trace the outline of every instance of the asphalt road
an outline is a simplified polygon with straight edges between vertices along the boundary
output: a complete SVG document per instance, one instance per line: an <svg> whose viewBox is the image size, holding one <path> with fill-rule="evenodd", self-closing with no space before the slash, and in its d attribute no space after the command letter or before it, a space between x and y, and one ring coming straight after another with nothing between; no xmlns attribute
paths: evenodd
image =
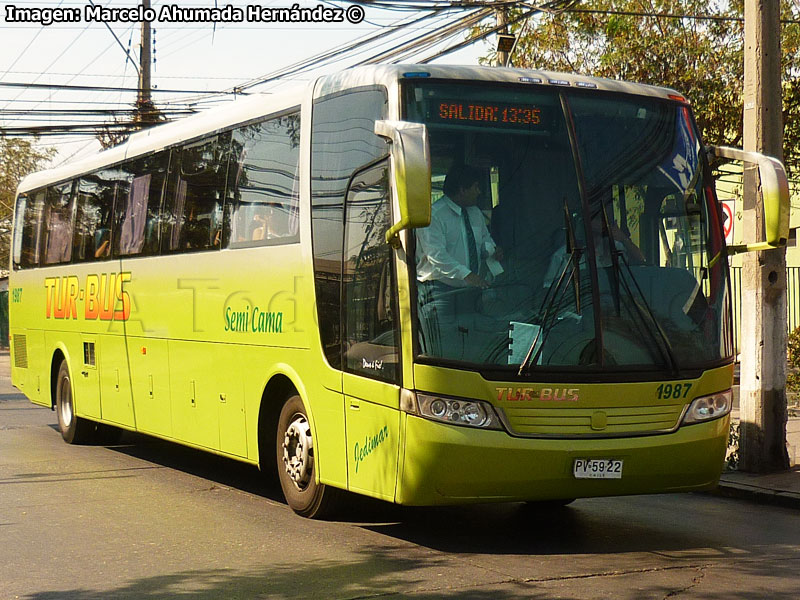
<svg viewBox="0 0 800 600"><path fill-rule="evenodd" d="M522 598L632 598L795 599L800 597L800 521L797 511L700 494L581 500L563 510L544 512L517 504L430 509L409 509L371 501L353 501L341 521L321 522L297 518L281 500L278 487L262 480L256 469L207 454L127 433L119 446L68 446L60 440L54 413L24 401L0 373L0 598L101 600L123 598L349 598L470 598L498 600Z"/></svg>

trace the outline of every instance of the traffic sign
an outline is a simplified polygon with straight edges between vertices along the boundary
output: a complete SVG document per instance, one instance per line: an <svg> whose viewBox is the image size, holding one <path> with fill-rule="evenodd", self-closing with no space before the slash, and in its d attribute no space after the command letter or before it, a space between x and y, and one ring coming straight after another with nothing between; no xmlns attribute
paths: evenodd
<svg viewBox="0 0 800 600"><path fill-rule="evenodd" d="M729 245L733 244L734 215L735 207L735 200L721 200L722 211L723 229L726 242Z"/></svg>

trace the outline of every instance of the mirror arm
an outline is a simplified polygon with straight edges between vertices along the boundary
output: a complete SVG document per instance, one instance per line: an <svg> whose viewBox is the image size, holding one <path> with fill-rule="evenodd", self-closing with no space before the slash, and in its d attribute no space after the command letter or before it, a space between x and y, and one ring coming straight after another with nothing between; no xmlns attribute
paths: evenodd
<svg viewBox="0 0 800 600"><path fill-rule="evenodd" d="M728 246L728 254L767 250L785 245L788 239L789 217L789 190L787 176L782 163L776 159L757 152L750 152L735 148L720 146L711 146L706 149L709 162L716 158L739 161L757 166L760 180L763 202L762 209L764 213L764 227L767 239L761 242Z"/></svg>

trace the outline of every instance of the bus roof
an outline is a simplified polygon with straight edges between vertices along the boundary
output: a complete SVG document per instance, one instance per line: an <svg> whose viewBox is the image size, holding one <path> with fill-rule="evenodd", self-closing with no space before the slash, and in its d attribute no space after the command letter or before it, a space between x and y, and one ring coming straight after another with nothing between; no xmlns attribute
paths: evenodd
<svg viewBox="0 0 800 600"><path fill-rule="evenodd" d="M280 111L300 105L309 89L318 97L350 88L371 85L384 85L389 89L400 80L415 78L443 79L508 83L526 83L540 85L566 87L581 87L599 90L667 99L681 97L677 91L654 86L573 74L524 69L476 66L400 64L360 66L320 77L309 85L302 83L276 93L257 94L181 119L132 134L126 142L83 159L52 169L31 174L21 182L18 191L23 192L35 189L121 162L128 158L151 153L178 143Z"/></svg>
<svg viewBox="0 0 800 600"><path fill-rule="evenodd" d="M672 89L637 83L592 77L583 75L537 70L481 66L437 65L402 64L398 65L379 65L354 67L347 70L320 77L315 88L315 98L343 89L367 85L383 84L389 87L395 81L411 78L449 79L456 80L538 84L550 86L587 88L606 91L667 99L684 96Z"/></svg>

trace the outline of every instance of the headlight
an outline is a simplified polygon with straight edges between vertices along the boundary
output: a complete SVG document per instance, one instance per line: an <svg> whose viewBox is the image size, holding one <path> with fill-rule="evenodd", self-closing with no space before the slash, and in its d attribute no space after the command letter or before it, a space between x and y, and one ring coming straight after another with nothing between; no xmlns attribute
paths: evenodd
<svg viewBox="0 0 800 600"><path fill-rule="evenodd" d="M730 389L725 391L695 399L690 405L683 419L682 424L685 425L708 421L722 417L726 415L731 411L732 403L732 393Z"/></svg>
<svg viewBox="0 0 800 600"><path fill-rule="evenodd" d="M430 419L453 424L488 429L503 429L493 407L485 402L469 399L458 399L427 395L419 393L417 395L419 413L423 416Z"/></svg>

